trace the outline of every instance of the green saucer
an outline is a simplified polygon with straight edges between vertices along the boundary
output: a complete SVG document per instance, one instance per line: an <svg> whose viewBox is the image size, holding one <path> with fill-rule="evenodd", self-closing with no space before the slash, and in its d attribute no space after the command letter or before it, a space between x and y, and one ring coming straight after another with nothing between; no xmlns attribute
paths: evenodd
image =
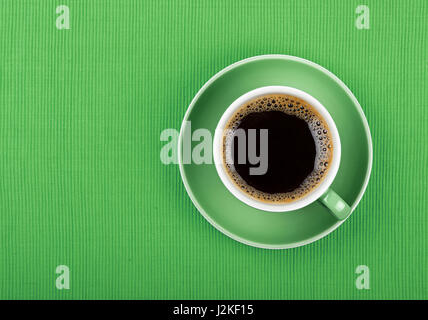
<svg viewBox="0 0 428 320"><path fill-rule="evenodd" d="M280 55L263 55L240 61L224 69L211 78L199 91L188 108L184 121L191 121L191 132L199 128L209 129L213 137L216 126L227 107L236 99L247 92L260 87L275 85L289 86L305 91L320 101L328 110L336 124L341 139L342 151L340 167L332 187L354 210L361 199L368 183L372 165L372 144L368 124L360 105L349 89L333 74L317 64L297 57ZM205 218L216 228L233 239L256 247L276 249L291 248L308 244L325 236L345 222L336 220L320 202L316 201L307 207L294 211L281 213L267 212L252 208L234 197L225 187L218 176L214 164L183 164L181 153L179 152L180 171L185 188L194 204ZM181 151L183 140L183 125L178 146Z"/></svg>

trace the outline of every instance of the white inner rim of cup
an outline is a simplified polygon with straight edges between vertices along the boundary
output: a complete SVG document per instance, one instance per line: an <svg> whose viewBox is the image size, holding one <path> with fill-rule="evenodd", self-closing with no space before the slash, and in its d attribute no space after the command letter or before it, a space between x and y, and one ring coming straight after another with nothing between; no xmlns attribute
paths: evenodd
<svg viewBox="0 0 428 320"><path fill-rule="evenodd" d="M326 191L332 183L338 171L341 153L341 148L339 134L335 124L332 118L324 106L312 96L305 92L295 88L283 86L268 86L253 90L243 95L234 101L226 110L220 120L215 131L213 147L213 154L217 172L221 180L228 190L237 198L248 205L257 209L274 212L282 212L296 210L306 206L315 201ZM327 123L332 138L333 146L333 160L327 173L321 183L306 195L293 202L285 203L269 203L253 198L248 195L232 182L226 171L223 161L223 134L228 121L239 108L245 103L260 96L268 95L269 94L284 94L291 95L304 100L316 109L322 117Z"/></svg>

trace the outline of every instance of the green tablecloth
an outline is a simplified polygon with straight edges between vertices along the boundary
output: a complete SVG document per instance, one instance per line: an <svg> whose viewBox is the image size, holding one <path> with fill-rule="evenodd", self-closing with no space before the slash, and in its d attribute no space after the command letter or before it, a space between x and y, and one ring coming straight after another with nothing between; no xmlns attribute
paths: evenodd
<svg viewBox="0 0 428 320"><path fill-rule="evenodd" d="M428 24L428 1L364 1L370 9L370 30L360 30L355 27L357 1L254 1L250 0L230 1L39 1L7 0L0 5L0 298L74 299L79 298L208 299L383 299L428 299ZM350 219L326 238L304 247L279 251L258 249L235 242L210 226L193 206L185 191L176 165L164 166L160 160L160 132L166 128L179 128L187 107L199 88L215 73L233 62L252 56L269 53L294 55L311 60L329 69L346 83L360 102L370 125L374 147L374 161L371 179L366 194ZM55 285L57 265L68 265L70 270L70 290L58 290ZM370 267L370 290L357 290L355 269L359 264ZM56 25L56 6L66 4L70 10L70 30L57 30Z"/></svg>

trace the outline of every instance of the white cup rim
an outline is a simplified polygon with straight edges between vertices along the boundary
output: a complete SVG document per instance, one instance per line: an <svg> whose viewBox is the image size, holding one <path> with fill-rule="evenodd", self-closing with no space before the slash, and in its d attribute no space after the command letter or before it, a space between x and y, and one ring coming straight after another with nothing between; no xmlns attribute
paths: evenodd
<svg viewBox="0 0 428 320"><path fill-rule="evenodd" d="M339 169L341 153L341 147L339 134L336 126L331 116L325 107L319 101L309 94L301 90L292 87L284 86L267 86L258 88L246 93L235 100L226 110L223 114L216 128L213 143L213 154L216 170L221 180L228 190L237 198L246 204L260 210L274 212L286 212L300 209L312 203L321 197L328 189L332 183ZM223 133L228 121L241 105L259 96L267 95L268 94L286 94L294 96L303 100L313 106L327 123L332 138L333 146L333 159L326 176L320 184L312 191L303 197L293 202L287 203L269 203L261 201L251 197L245 193L232 182L226 171L223 161L222 149L223 137Z"/></svg>

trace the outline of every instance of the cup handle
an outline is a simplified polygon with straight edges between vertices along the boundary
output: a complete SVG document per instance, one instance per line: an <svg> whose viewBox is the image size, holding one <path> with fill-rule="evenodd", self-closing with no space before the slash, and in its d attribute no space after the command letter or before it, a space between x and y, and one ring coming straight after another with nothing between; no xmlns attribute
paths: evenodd
<svg viewBox="0 0 428 320"><path fill-rule="evenodd" d="M336 192L329 188L320 198L320 200L330 211L330 213L334 215L338 220L342 220L346 218L350 213L351 212L351 208L349 206Z"/></svg>

